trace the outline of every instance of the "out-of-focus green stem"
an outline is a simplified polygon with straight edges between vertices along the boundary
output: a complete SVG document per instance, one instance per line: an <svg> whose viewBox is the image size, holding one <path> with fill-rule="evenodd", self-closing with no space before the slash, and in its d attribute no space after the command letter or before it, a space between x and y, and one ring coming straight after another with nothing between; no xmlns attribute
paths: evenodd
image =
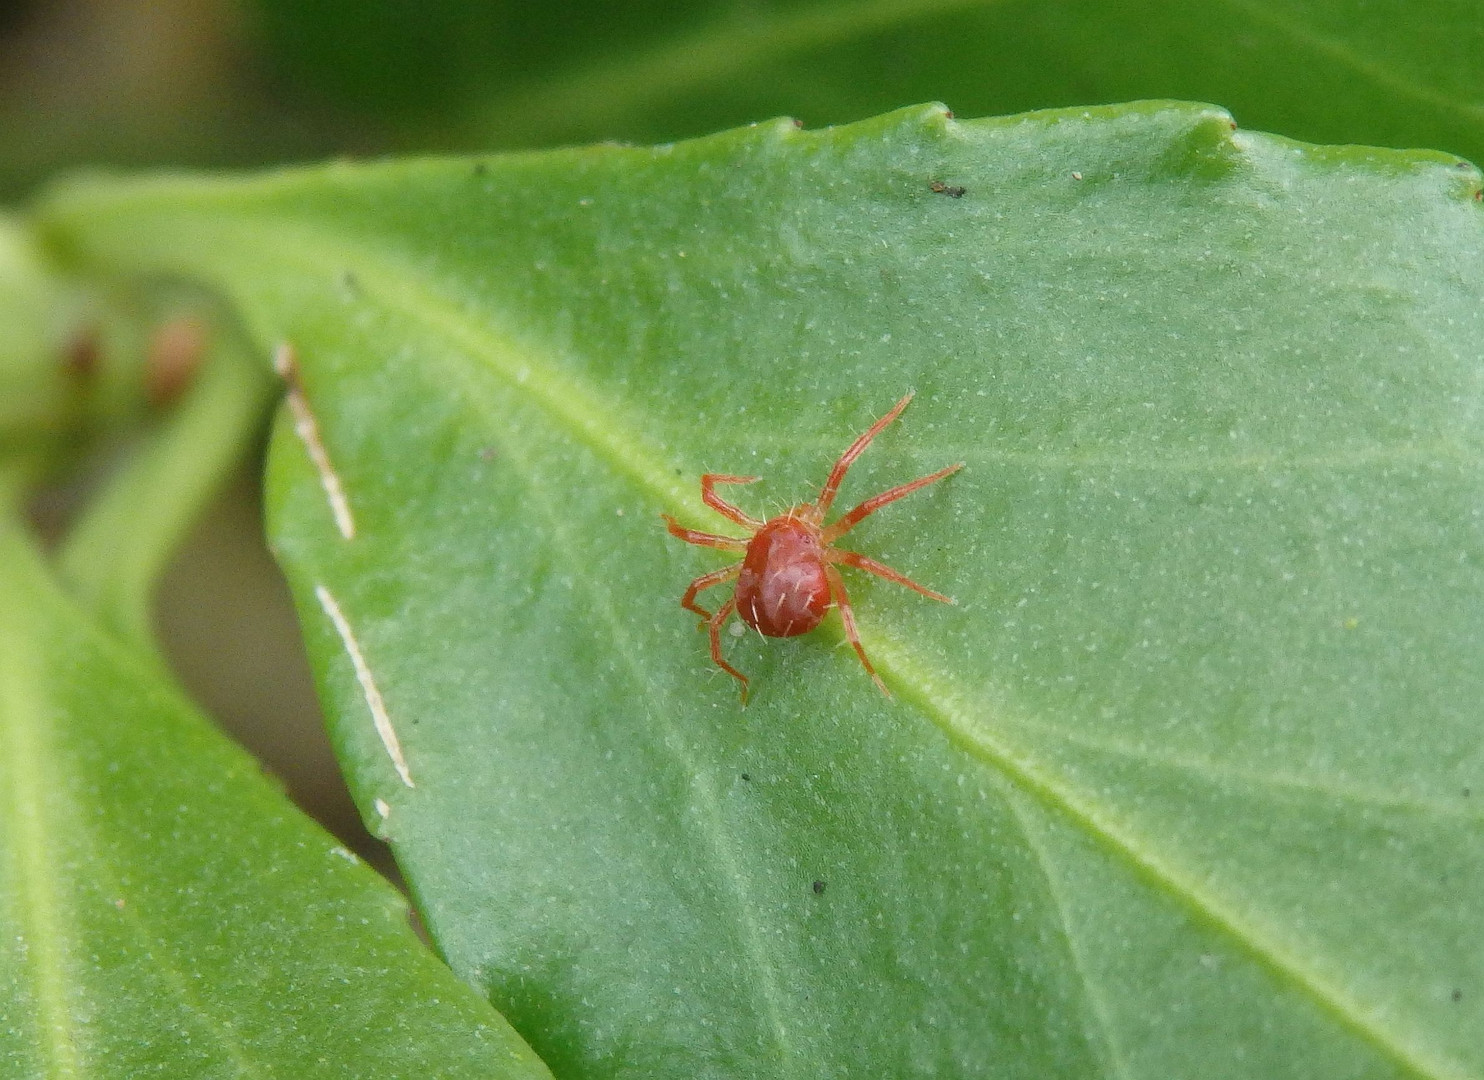
<svg viewBox="0 0 1484 1080"><path fill-rule="evenodd" d="M27 445L42 439L52 439L74 413L82 384L93 372L69 371L65 359L63 319L66 296L62 284L47 266L33 239L16 220L0 215L0 448Z"/></svg>
<svg viewBox="0 0 1484 1080"><path fill-rule="evenodd" d="M58 574L76 597L114 631L152 650L151 602L154 585L184 534L246 448L276 385L235 327L217 323L199 373L170 416L148 436L121 471L112 478L71 531L58 554Z"/></svg>

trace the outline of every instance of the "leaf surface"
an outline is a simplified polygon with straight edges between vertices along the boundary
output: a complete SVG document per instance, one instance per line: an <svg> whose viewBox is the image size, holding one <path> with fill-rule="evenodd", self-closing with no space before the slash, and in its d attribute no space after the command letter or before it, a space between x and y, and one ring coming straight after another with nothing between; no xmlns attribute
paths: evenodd
<svg viewBox="0 0 1484 1080"><path fill-rule="evenodd" d="M1484 1075L1484 832L1481 828L1484 544L1479 511L1483 220L1477 172L1441 155L1314 147L1241 131L1209 106L1148 103L960 124L933 106L814 134L781 122L654 150L606 147L488 160L339 166L216 182L188 178L74 186L43 211L54 241L87 267L193 276L228 294L261 344L292 343L305 418L278 425L271 471L274 537L294 584L340 753L368 820L391 840L439 947L563 1076L1458 1077ZM849 581L866 646L896 696L880 696L844 645L838 623L789 642L727 636L727 657L754 679L747 709L676 602L687 581L725 559L666 537L657 513L725 533L697 496L703 470L762 475L737 501L761 515L811 497L843 447L910 387L918 398L851 471L841 505L958 460L962 472L861 524L850 544L959 600L950 608L858 574Z"/></svg>
<svg viewBox="0 0 1484 1080"><path fill-rule="evenodd" d="M544 1077L549 1075L498 1014L454 978L415 938L397 893L287 802L249 757L217 733L161 679L154 660L106 635L66 598L14 524L0 528L0 808L0 1076L21 1078L132 1077Z"/></svg>

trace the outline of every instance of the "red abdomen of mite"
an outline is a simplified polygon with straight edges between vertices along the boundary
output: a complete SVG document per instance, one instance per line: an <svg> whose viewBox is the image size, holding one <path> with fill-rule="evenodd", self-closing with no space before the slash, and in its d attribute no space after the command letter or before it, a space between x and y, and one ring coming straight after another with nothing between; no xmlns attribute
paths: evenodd
<svg viewBox="0 0 1484 1080"><path fill-rule="evenodd" d="M748 625L769 637L786 637L804 634L817 626L830 606L830 590L818 527L785 515L767 522L749 542L735 590L736 612Z"/></svg>

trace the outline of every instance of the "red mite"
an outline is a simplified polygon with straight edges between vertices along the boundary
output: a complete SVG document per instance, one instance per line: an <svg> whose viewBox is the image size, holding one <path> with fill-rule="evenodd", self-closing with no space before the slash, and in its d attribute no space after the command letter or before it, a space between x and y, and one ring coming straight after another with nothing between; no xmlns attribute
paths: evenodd
<svg viewBox="0 0 1484 1080"><path fill-rule="evenodd" d="M663 515L671 534L689 543L744 553L743 561L696 578L686 590L680 605L707 620L712 661L742 683L742 701L746 704L749 680L722 657L719 629L734 611L752 628L769 637L793 637L815 629L831 606L839 608L847 637L866 670L884 694L891 696L864 652L837 562L869 572L942 602L953 603L950 598L926 588L867 556L834 547L834 542L874 511L959 470L961 462L869 498L827 526L823 522L848 469L879 433L898 417L914 396L911 391L855 441L836 462L818 498L762 523L717 496L714 485L753 483L759 478L707 473L701 477L702 501L751 533L746 540L685 529L669 515ZM734 594L714 615L695 603L698 592L736 579Z"/></svg>

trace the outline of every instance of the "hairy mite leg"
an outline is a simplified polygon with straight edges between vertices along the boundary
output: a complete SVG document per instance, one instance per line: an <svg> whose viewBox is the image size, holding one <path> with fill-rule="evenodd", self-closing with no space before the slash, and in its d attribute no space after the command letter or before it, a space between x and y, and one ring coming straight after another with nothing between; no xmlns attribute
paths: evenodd
<svg viewBox="0 0 1484 1080"><path fill-rule="evenodd" d="M823 539L827 544L848 532L855 524L884 506L950 475L964 467L960 462L918 479L890 489L866 500L842 516L823 531Z"/></svg>
<svg viewBox="0 0 1484 1080"><path fill-rule="evenodd" d="M695 602L697 594L704 590L734 579L740 574L742 564L738 563L698 577L690 583L680 603L682 607L699 615L707 621L713 617L711 612L701 607Z"/></svg>
<svg viewBox="0 0 1484 1080"><path fill-rule="evenodd" d="M668 531L673 535L691 544L718 548L724 550L742 552L746 550L747 541L739 539L687 529L680 525L674 518L667 514L661 514L667 525Z"/></svg>
<svg viewBox="0 0 1484 1080"><path fill-rule="evenodd" d="M957 603L952 598L924 587L882 563L855 552L836 549L827 549L827 557L833 562L837 562L866 571L913 590L927 597L949 604Z"/></svg>
<svg viewBox="0 0 1484 1080"><path fill-rule="evenodd" d="M829 508L848 469L876 436L898 416L912 399L916 391L909 391L888 413L877 421L850 446L836 462L816 502L822 517Z"/></svg>
<svg viewBox="0 0 1484 1080"><path fill-rule="evenodd" d="M708 625L709 633L711 657L718 666L742 683L741 695L743 705L747 703L749 679L725 661L721 653L720 630L722 625L735 609L735 596L727 601L717 613L711 617Z"/></svg>
<svg viewBox="0 0 1484 1080"><path fill-rule="evenodd" d="M847 638L857 654L865 669L878 687L887 697L891 697L890 692L875 670L866 655L859 637L855 621L843 580L834 566L826 564L825 571L830 584L832 597L841 614Z"/></svg>
<svg viewBox="0 0 1484 1080"><path fill-rule="evenodd" d="M763 522L752 518L720 497L714 490L715 484L753 484L760 478L756 477L721 474L703 474L701 478L702 499L705 504L716 510L737 524L754 531L762 528Z"/></svg>

